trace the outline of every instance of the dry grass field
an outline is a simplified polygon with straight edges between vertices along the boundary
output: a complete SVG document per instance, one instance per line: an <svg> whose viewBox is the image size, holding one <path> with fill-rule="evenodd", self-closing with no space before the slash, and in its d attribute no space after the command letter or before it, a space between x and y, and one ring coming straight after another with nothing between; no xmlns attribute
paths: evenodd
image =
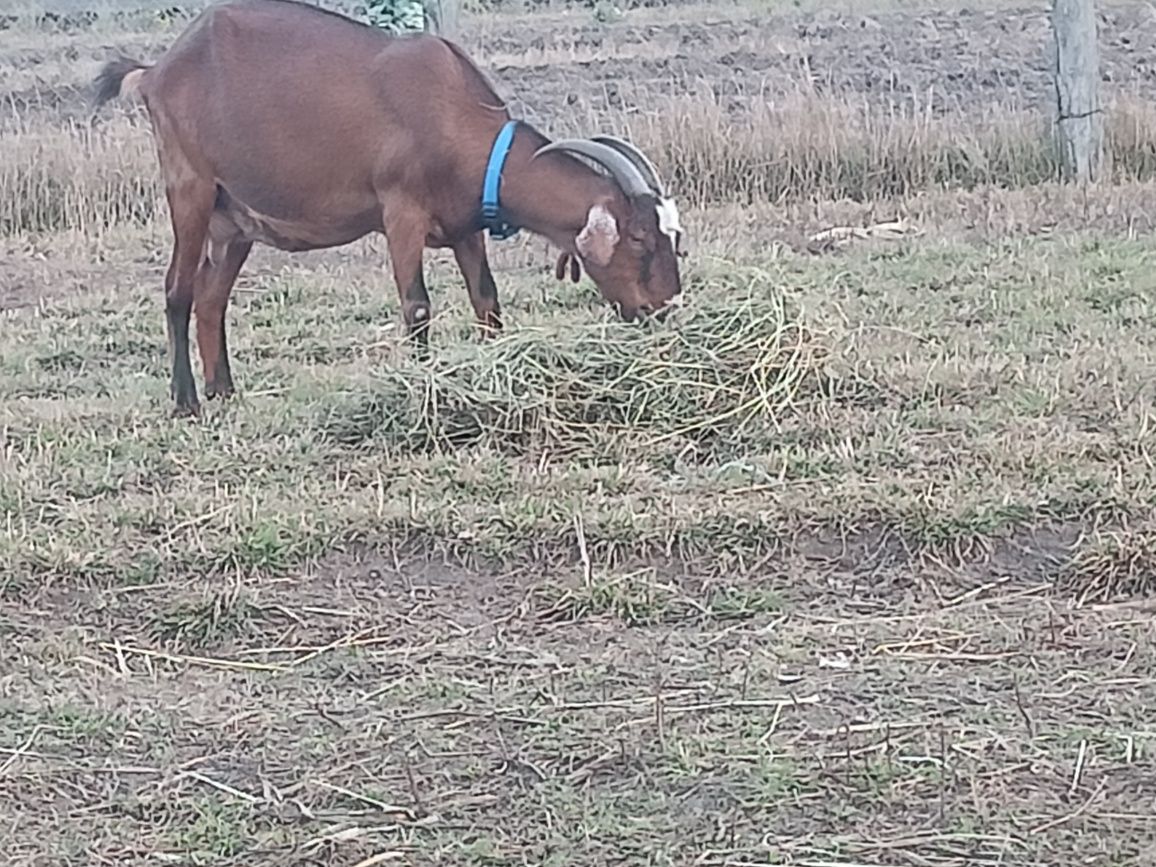
<svg viewBox="0 0 1156 867"><path fill-rule="evenodd" d="M508 332L483 347L450 256L431 255L435 356L423 367L400 346L398 305L380 238L310 255L255 251L233 297L230 342L240 395L194 421L170 419L161 284L170 240L148 129L131 106L89 115L87 86L112 52L155 58L188 20L171 11L15 0L0 23L0 844L10 865L807 865L811 867L1156 864L1156 224L1156 13L1148 2L1101 4L1112 182L1086 192L1055 185L1046 121L1046 4L858 1L726 5L471 7L460 37L520 113L553 133L626 132L651 152L687 207L689 308L657 328L615 323L590 283L556 283L546 242L523 236L491 246ZM899 221L893 231L819 243L816 232Z"/></svg>

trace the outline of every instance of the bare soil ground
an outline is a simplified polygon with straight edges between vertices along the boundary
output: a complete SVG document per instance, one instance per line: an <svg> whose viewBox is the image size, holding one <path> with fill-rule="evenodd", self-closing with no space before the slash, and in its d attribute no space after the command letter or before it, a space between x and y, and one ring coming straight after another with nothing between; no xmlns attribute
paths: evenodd
<svg viewBox="0 0 1156 867"><path fill-rule="evenodd" d="M1084 194L1053 188L926 193L901 202L720 206L687 214L695 249L687 269L700 304L750 283L783 292L832 349L829 391L806 396L745 454L689 448L517 455L486 447L419 453L391 446L381 418L361 419L362 441L334 441L331 429L380 392L379 370L400 364L382 243L292 257L261 250L239 283L230 333L242 397L193 425L166 418L164 331L156 301L169 240L164 225L0 239L0 844L12 865L698 864L702 865L1156 865L1156 635L1153 431L1153 186L1138 183ZM876 98L928 93L936 110L977 107L987 95L1037 100L1045 85L1040 11L845 14L645 11L612 26L590 24L589 13L480 20L476 42L505 88L542 116L597 111L613 101L706 85L742 101L809 65L828 86ZM92 29L71 34L0 31L0 83L25 122L64 124L81 114L81 85L113 46L147 56L172 35ZM603 313L592 289L554 284L544 243L518 238L494 254L510 326L561 335ZM1105 11L1105 64L1116 85L1152 95L1150 9L1123 5ZM811 256L795 238L831 224L863 224L904 212L924 234ZM471 345L468 304L446 257L433 258L438 344L461 353Z"/></svg>
<svg viewBox="0 0 1156 867"><path fill-rule="evenodd" d="M1047 16L1042 5L999 4L993 8L919 8L914 12L753 12L733 7L645 10L614 24L598 23L590 10L483 19L462 33L461 40L494 76L502 93L536 119L555 124L579 103L587 111L647 107L652 100L709 89L732 111L747 110L753 102L793 92L801 79L812 80L821 92L851 96L878 103L913 103L935 112L975 111L987 104L1010 102L1032 107L1044 105L1050 92ZM99 29L67 33L19 30L5 33L0 75L0 100L22 112L48 111L58 116L84 118L90 78L114 49L150 60L169 45L175 30L152 22L137 22L127 33ZM1148 6L1138 3L1107 6L1100 14L1103 77L1110 91L1146 98L1156 97L1156 19Z"/></svg>
<svg viewBox="0 0 1156 867"><path fill-rule="evenodd" d="M986 587L938 601L926 591L937 570L925 563L849 571L834 562L798 561L742 585L768 597L757 614L692 614L652 624L598 612L562 614L544 591L557 588L557 575L489 577L443 569L399 573L373 558L323 561L307 574L199 595L186 585L65 594L21 606L8 619L5 656L4 778L9 864L354 864L371 857L408 864L1151 864L1153 649L1151 607L1125 605L1073 610L1049 599L1048 585L1005 574ZM658 575L655 590L702 604L711 581L691 575Z"/></svg>
<svg viewBox="0 0 1156 867"><path fill-rule="evenodd" d="M871 13L780 13L723 18L705 23L683 20L607 28L594 23L549 34L535 32L533 23L488 31L473 42L500 80L547 118L561 105L591 90L614 106L615 101L645 106L645 93L655 96L711 88L731 109L746 109L752 100L774 98L790 92L801 78L813 80L820 92L854 97L876 103L913 102L934 112L974 111L986 104L1010 101L1033 107L1045 104L1050 90L1047 17L1040 6L1001 5L990 9L936 9ZM1122 92L1151 96L1156 89L1153 12L1136 5L1106 10L1101 17L1104 79Z"/></svg>

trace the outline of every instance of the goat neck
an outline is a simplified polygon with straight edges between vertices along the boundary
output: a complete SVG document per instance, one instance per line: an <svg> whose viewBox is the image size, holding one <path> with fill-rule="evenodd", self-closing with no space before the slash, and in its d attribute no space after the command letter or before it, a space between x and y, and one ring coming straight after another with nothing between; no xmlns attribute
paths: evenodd
<svg viewBox="0 0 1156 867"><path fill-rule="evenodd" d="M502 207L512 220L530 232L543 236L564 251L577 253L576 238L586 224L591 209L598 205L620 211L627 206L626 197L614 180L578 159L564 153L553 152L534 157L537 150L548 143L546 137L523 125L518 131L508 158L501 189Z"/></svg>

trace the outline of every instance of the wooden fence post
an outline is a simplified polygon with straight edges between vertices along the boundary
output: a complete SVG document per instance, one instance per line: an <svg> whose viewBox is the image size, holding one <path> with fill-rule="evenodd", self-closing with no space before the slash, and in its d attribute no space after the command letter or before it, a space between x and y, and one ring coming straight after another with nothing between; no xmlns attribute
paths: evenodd
<svg viewBox="0 0 1156 867"><path fill-rule="evenodd" d="M1063 179L1083 184L1099 181L1103 173L1104 151L1104 125L1099 93L1100 75L1095 0L1053 0L1052 14L1054 74L1056 102L1054 107L1055 131Z"/></svg>

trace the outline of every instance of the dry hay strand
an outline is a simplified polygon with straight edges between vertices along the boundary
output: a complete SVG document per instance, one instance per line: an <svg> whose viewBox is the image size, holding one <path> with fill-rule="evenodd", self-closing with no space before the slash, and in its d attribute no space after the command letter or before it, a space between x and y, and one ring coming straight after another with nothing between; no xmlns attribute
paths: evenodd
<svg viewBox="0 0 1156 867"><path fill-rule="evenodd" d="M904 217L900 219L863 226L835 226L811 235L808 239L806 247L809 252L818 253L845 247L853 241L875 240L894 241L921 236L924 230L910 224Z"/></svg>
<svg viewBox="0 0 1156 867"><path fill-rule="evenodd" d="M1069 561L1061 570L1056 582L1057 589L1076 597L1078 604L1101 603L1147 596L1156 591L1156 522L1149 520L1136 527L1125 526L1113 531L1097 532L1078 547Z"/></svg>
<svg viewBox="0 0 1156 867"><path fill-rule="evenodd" d="M676 311L665 323L628 324L608 319L593 323L515 328L485 345L459 344L427 366L407 364L381 372L366 391L327 411L320 421L321 434L349 446L371 441L411 452L483 444L508 453L544 448L559 456L612 456L628 445L674 451L689 445L736 444L764 434L820 370L827 353L815 334L794 318L782 293L761 274L744 282L731 275L732 286L713 286L702 295L710 301Z"/></svg>

